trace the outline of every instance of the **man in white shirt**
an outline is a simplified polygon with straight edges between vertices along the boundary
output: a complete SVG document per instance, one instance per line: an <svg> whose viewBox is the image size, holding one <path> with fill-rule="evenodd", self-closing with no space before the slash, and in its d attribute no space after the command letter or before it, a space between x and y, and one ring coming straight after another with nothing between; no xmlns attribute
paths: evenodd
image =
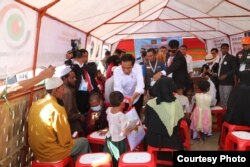
<svg viewBox="0 0 250 167"><path fill-rule="evenodd" d="M134 105L138 113L140 113L140 110L142 106L142 100L141 96L144 92L144 86L145 88L142 70L141 66L136 63L135 64L135 59L132 55L128 54L126 54L121 57L121 65L117 67L114 71L114 91L118 91L122 92L125 97L127 97L131 98L131 104L129 105Z"/></svg>
<svg viewBox="0 0 250 167"><path fill-rule="evenodd" d="M193 65L192 56L188 55L187 52L187 46L186 45L182 45L181 47L180 45L180 51L185 57L187 64L187 69L190 76L192 75L193 71Z"/></svg>

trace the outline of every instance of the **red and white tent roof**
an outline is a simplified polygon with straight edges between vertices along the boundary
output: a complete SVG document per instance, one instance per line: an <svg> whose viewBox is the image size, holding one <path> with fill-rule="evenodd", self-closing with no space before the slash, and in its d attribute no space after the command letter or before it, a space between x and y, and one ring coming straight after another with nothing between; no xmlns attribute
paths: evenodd
<svg viewBox="0 0 250 167"><path fill-rule="evenodd" d="M75 27L87 33L88 35L92 35L105 42L111 44L125 38L138 38L172 36L196 36L202 39L211 39L236 34L250 30L250 1L244 0L170 0L128 0L124 1L114 0L95 0L91 1L81 0L16 0L19 2L33 7L36 9L41 9L49 4L53 4L46 12L46 14Z"/></svg>

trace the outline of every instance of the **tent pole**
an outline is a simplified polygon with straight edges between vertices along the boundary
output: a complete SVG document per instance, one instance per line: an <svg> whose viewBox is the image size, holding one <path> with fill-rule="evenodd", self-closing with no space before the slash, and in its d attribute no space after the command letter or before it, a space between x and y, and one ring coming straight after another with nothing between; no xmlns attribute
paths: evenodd
<svg viewBox="0 0 250 167"><path fill-rule="evenodd" d="M231 54L233 54L232 49L230 36L228 34L227 37L229 41L229 46L231 47L229 47Z"/></svg>

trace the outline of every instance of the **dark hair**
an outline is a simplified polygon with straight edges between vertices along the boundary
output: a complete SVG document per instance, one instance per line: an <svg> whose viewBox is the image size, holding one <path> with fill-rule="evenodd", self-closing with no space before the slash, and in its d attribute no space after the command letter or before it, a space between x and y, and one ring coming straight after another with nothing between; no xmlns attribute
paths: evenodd
<svg viewBox="0 0 250 167"><path fill-rule="evenodd" d="M91 93L89 97L89 101L91 101L95 98L99 99L97 100L102 100L102 97L100 93L94 92L92 93Z"/></svg>
<svg viewBox="0 0 250 167"><path fill-rule="evenodd" d="M53 89L50 89L45 91L49 94L51 94Z"/></svg>
<svg viewBox="0 0 250 167"><path fill-rule="evenodd" d="M123 51L120 49L116 49L115 52L116 55L120 55Z"/></svg>
<svg viewBox="0 0 250 167"><path fill-rule="evenodd" d="M143 58L146 57L147 52L145 51L144 50L141 54L141 55Z"/></svg>
<svg viewBox="0 0 250 167"><path fill-rule="evenodd" d="M121 62L128 62L128 61L132 62L132 64L133 66L135 62L135 58L130 54L126 54L121 57Z"/></svg>
<svg viewBox="0 0 250 167"><path fill-rule="evenodd" d="M217 48L213 48L212 47L211 52L214 51L217 53L219 52Z"/></svg>
<svg viewBox="0 0 250 167"><path fill-rule="evenodd" d="M201 74L204 70L205 69L209 69L209 65L207 64L203 64L201 68Z"/></svg>
<svg viewBox="0 0 250 167"><path fill-rule="evenodd" d="M175 49L179 48L179 42L176 40L173 40L169 41L168 45L171 49Z"/></svg>
<svg viewBox="0 0 250 167"><path fill-rule="evenodd" d="M181 45L180 48L183 48L188 49L186 45Z"/></svg>
<svg viewBox="0 0 250 167"><path fill-rule="evenodd" d="M80 58L83 57L84 54L89 52L85 49L81 49L77 51L76 52L75 56L76 54L76 58Z"/></svg>
<svg viewBox="0 0 250 167"><path fill-rule="evenodd" d="M72 54L72 50L68 50L67 53L68 54Z"/></svg>
<svg viewBox="0 0 250 167"><path fill-rule="evenodd" d="M210 87L210 83L208 81L204 80L200 81L198 85L199 89L203 92L208 92Z"/></svg>
<svg viewBox="0 0 250 167"><path fill-rule="evenodd" d="M155 55L156 54L156 50L154 48L150 48L146 51L148 52L146 53L151 52Z"/></svg>
<svg viewBox="0 0 250 167"><path fill-rule="evenodd" d="M110 57L111 53L110 51L106 51L105 54L105 55L109 55Z"/></svg>
<svg viewBox="0 0 250 167"><path fill-rule="evenodd" d="M119 56L115 55L108 57L107 61L107 65L111 64L112 62L114 66L118 66L120 64L120 60L121 61Z"/></svg>
<svg viewBox="0 0 250 167"><path fill-rule="evenodd" d="M113 107L117 107L120 106L124 99L124 98L123 94L119 91L115 91L111 92L111 93L109 97L111 106Z"/></svg>
<svg viewBox="0 0 250 167"><path fill-rule="evenodd" d="M164 46L161 46L160 49L168 49Z"/></svg>
<svg viewBox="0 0 250 167"><path fill-rule="evenodd" d="M222 45L221 43L221 48L224 47L228 47L229 49L229 44L225 43L223 43Z"/></svg>

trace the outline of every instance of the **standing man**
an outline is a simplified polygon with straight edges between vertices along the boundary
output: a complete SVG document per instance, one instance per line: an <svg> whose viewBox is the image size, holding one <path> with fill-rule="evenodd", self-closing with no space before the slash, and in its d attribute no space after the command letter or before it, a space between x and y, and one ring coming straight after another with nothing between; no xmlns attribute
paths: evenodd
<svg viewBox="0 0 250 167"><path fill-rule="evenodd" d="M105 53L105 56L101 61L103 65L105 70L107 70L108 64L107 63L107 59L111 56L111 52L107 50Z"/></svg>
<svg viewBox="0 0 250 167"><path fill-rule="evenodd" d="M45 97L32 104L31 108L29 112L28 121L28 141L32 151L33 151L36 159L41 162L52 162L59 161L69 156L73 156L76 161L77 156L86 153L90 151L88 141L84 138L80 138L73 140L71 136L70 126L67 119L67 115L65 109L58 101L61 101L64 94L64 90L63 81L57 77L52 77L54 78L49 78L45 84L45 87L48 93Z"/></svg>
<svg viewBox="0 0 250 167"><path fill-rule="evenodd" d="M75 84L76 92L76 101L78 109L82 114L87 114L87 113L89 109L89 102L88 104L89 98L89 93L94 90L94 88L92 84L92 81L88 72L84 66L88 60L88 54L84 54L86 53L80 50L81 51L77 51L75 60L73 66L72 64L72 68L76 75L76 86Z"/></svg>
<svg viewBox="0 0 250 167"><path fill-rule="evenodd" d="M186 59L187 67L188 72L190 76L192 75L193 71L193 65L192 56L188 55L187 52L187 46L185 45L181 45L180 47L180 51L185 58Z"/></svg>
<svg viewBox="0 0 250 167"><path fill-rule="evenodd" d="M66 111L71 130L71 133L78 132L79 134L79 136L84 136L86 133L84 131L83 125L85 121L85 119L78 109L76 103L76 92L75 88L76 82L76 76L74 71L68 66L63 66L59 73L59 74L64 83L64 94L62 99L63 101L64 107Z"/></svg>
<svg viewBox="0 0 250 167"><path fill-rule="evenodd" d="M163 62L159 62L156 58L156 53L155 49L151 48L147 50L147 55L146 57L148 61L145 64L145 83L146 90L150 92L152 87L157 80L163 75L164 76L166 76L165 66Z"/></svg>
<svg viewBox="0 0 250 167"><path fill-rule="evenodd" d="M244 71L245 70L249 70L250 68L250 37L243 37L241 41L241 43L243 47L243 49L239 52L236 54L237 64L238 72Z"/></svg>
<svg viewBox="0 0 250 167"><path fill-rule="evenodd" d="M135 62L135 58L130 54L126 54L121 57L121 65L117 67L114 71L114 91L118 91L122 92L125 97L127 97L131 98L131 104L129 105L134 105L139 115L142 105L141 101L139 99L144 92L144 82L143 78L142 67L136 63Z"/></svg>
<svg viewBox="0 0 250 167"><path fill-rule="evenodd" d="M169 50L168 48L169 56L166 61L167 63L167 75L168 75L174 79L175 84L184 89L186 89L188 85L190 79L188 74L187 67L186 59L178 49L179 49L179 42L176 40L171 40L168 45L169 45Z"/></svg>
<svg viewBox="0 0 250 167"><path fill-rule="evenodd" d="M218 73L219 85L220 99L220 103L222 107L226 107L229 95L233 87L236 83L236 74L237 66L235 57L229 54L229 46L227 43L223 43L221 46L221 50L222 54L220 58L219 59L219 66Z"/></svg>

